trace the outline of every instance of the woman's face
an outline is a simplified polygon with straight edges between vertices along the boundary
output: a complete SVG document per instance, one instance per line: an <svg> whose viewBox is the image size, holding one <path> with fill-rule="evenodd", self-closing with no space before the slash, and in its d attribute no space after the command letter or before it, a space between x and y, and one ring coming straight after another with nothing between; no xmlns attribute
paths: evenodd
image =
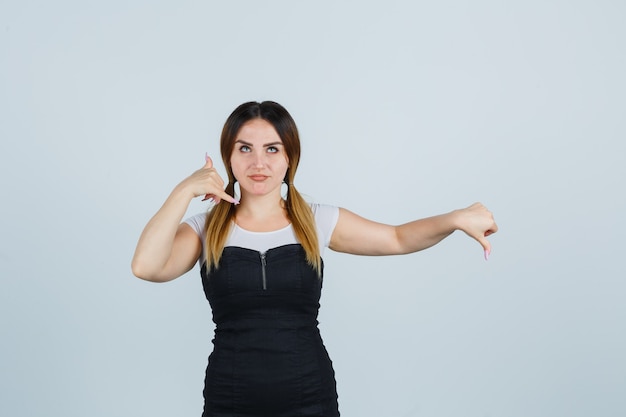
<svg viewBox="0 0 626 417"><path fill-rule="evenodd" d="M262 119L252 119L244 124L239 131L235 139L235 143L230 160L232 171L240 186L242 194L247 193L253 195L266 195L274 192L280 195L280 188L286 174L289 164L282 141L273 126L268 122Z"/></svg>

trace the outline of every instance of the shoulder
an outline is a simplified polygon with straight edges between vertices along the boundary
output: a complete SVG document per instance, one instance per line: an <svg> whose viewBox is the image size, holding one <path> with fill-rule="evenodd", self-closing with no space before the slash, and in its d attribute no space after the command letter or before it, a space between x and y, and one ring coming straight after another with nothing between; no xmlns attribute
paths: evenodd
<svg viewBox="0 0 626 417"><path fill-rule="evenodd" d="M316 221L331 221L335 224L337 220L339 215L339 207L331 205L318 203L310 203L310 206Z"/></svg>

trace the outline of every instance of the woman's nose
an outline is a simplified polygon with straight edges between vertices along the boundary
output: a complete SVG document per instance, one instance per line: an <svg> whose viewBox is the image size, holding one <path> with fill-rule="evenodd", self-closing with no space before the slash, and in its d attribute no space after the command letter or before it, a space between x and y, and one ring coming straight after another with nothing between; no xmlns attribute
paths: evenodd
<svg viewBox="0 0 626 417"><path fill-rule="evenodd" d="M260 152L255 155L255 158L254 160L256 168L257 167L263 167L265 164L265 154L261 152Z"/></svg>

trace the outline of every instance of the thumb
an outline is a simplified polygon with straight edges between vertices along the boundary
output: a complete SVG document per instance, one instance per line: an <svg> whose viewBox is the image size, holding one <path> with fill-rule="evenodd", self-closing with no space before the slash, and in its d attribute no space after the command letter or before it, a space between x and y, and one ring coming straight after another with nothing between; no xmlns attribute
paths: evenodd
<svg viewBox="0 0 626 417"><path fill-rule="evenodd" d="M491 253L491 245L489 241L487 239L483 238L477 238L478 242L480 243L484 250L484 254L485 260L489 260L488 259Z"/></svg>
<svg viewBox="0 0 626 417"><path fill-rule="evenodd" d="M204 168L213 168L213 164L212 160L209 156L208 153L205 153L205 164Z"/></svg>

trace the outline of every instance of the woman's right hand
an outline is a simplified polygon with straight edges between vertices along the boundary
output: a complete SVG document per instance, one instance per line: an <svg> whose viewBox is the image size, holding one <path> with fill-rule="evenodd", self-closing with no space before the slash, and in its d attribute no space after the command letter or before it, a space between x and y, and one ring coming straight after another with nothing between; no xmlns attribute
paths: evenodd
<svg viewBox="0 0 626 417"><path fill-rule="evenodd" d="M146 225L139 239L131 265L133 273L138 277L149 281L160 282L168 281L180 276L191 269L200 256L202 245L200 238L188 224L181 222L191 199L197 197L213 198L216 203L224 200L238 205L237 200L224 191L224 182L213 166L212 160L207 156L205 165L178 184L162 206Z"/></svg>
<svg viewBox="0 0 626 417"><path fill-rule="evenodd" d="M239 204L239 201L225 192L224 187L225 183L216 170L210 157L207 154L205 157L206 161L204 166L185 179L180 185L185 188L190 190L194 197L204 196L203 200L212 199L216 204L223 200L227 201L233 204Z"/></svg>

